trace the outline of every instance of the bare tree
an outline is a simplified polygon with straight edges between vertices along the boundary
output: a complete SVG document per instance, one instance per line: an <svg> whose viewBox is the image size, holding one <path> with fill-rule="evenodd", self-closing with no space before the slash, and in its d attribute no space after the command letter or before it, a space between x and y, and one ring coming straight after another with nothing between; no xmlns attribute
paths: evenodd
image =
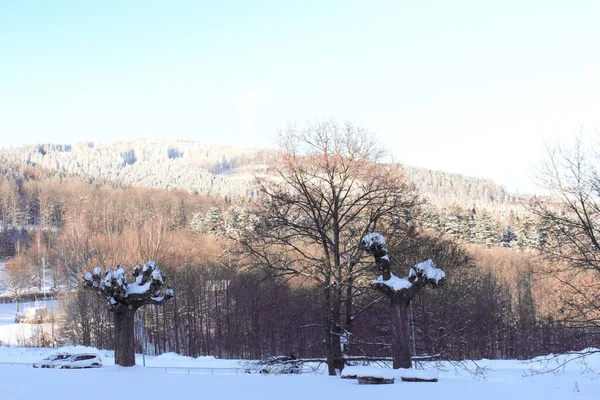
<svg viewBox="0 0 600 400"><path fill-rule="evenodd" d="M598 168L599 155L597 146L586 150L582 140L578 139L572 149L560 147L548 150L547 160L543 167L540 176L543 187L547 190L549 196L537 198L530 208L540 220L540 225L543 231L539 245L540 253L549 260L544 271L558 283L557 292L561 294L562 305L556 316L558 321L564 325L584 327L590 332L597 332L600 325L600 260L600 172Z"/></svg>
<svg viewBox="0 0 600 400"><path fill-rule="evenodd" d="M259 264L268 266L279 274L289 274L322 288L324 304L324 324L325 344L329 373L333 375L343 367L341 342L351 328L351 318L342 319L342 314L351 316L352 298L359 277L365 273L366 265L359 262L361 250L357 247L361 237L380 220L396 218L403 221L406 229L411 225L410 215L414 213L419 202L412 186L407 183L398 164L382 164L385 153L372 133L351 124L341 126L333 122L323 122L300 129L291 128L280 136L280 157L272 163L274 176L258 179L259 203L256 215L261 215L261 222L237 239Z"/></svg>
<svg viewBox="0 0 600 400"><path fill-rule="evenodd" d="M5 274L3 274L2 283L5 288L6 293L11 294L15 300L16 304L16 312L19 312L19 302L24 293L26 293L33 285L35 275L31 268L25 255L21 254L19 242L17 243L16 248L17 255L12 259L6 262L5 267Z"/></svg>
<svg viewBox="0 0 600 400"><path fill-rule="evenodd" d="M135 366L134 321L135 312L138 308L146 304L161 304L173 297L174 293L172 289L166 287L165 278L163 273L153 260L142 265L136 265L133 269L134 282L129 282L125 271L120 264L115 270L108 269L103 273L99 266L84 276L84 283L85 287L92 289L107 299L109 309L113 314L115 330L115 364L123 366Z"/></svg>

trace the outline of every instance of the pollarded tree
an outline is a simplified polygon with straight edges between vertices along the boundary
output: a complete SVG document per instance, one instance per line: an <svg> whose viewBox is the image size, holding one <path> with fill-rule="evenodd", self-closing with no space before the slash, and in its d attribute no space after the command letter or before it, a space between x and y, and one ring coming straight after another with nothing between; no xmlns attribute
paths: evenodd
<svg viewBox="0 0 600 400"><path fill-rule="evenodd" d="M123 267L118 264L115 270L107 268L104 273L100 267L96 267L93 271L85 274L84 279L84 287L94 290L108 300L108 308L113 314L115 341L115 364L123 366L135 366L134 319L135 313L138 308L146 304L161 304L173 297L174 293L169 287L165 287L165 275L154 261L148 261L142 266L138 264L133 269L134 281L130 283Z"/></svg>
<svg viewBox="0 0 600 400"><path fill-rule="evenodd" d="M360 240L367 231L374 229L376 223L395 221L394 226L404 234L412 228L419 200L412 185L407 182L398 164L383 163L385 153L373 133L349 124L342 126L330 121L309 126L303 130L291 129L280 136L279 158L270 165L274 175L269 179L262 179L257 182L259 198L255 214L262 220L236 238L255 259L256 264L268 266L278 274L293 275L322 289L324 309L323 327L329 374L334 375L337 369L343 368L341 341L351 329L352 317L352 299L358 289L357 282L367 271L367 265L359 262L361 251L358 247Z"/></svg>
<svg viewBox="0 0 600 400"><path fill-rule="evenodd" d="M393 369L412 367L410 349L409 305L412 299L427 285L438 285L445 277L445 272L434 265L433 261L429 260L419 263L410 269L407 277L399 278L392 273L385 238L379 233L373 232L364 236L359 246L374 257L377 269L381 275L371 283L372 287L390 299L391 312Z"/></svg>

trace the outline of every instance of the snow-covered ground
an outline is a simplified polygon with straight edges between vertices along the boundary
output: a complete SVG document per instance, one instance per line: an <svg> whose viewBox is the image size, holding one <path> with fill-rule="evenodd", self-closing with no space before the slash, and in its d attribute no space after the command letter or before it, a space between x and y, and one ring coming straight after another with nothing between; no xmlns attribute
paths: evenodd
<svg viewBox="0 0 600 400"><path fill-rule="evenodd" d="M100 369L76 370L35 369L28 366L0 364L0 398L4 400L20 399L97 399L118 398L122 399L139 398L195 399L202 398L239 399L283 399L287 400L324 399L333 396L347 400L361 400L367 398L406 398L479 400L592 399L600 399L600 381L596 375L583 371L581 363L573 364L557 374L530 375L530 368L540 366L536 361L532 364L513 361L481 361L482 366L489 368L484 379L476 379L465 373L458 374L453 370L440 371L438 383L420 383L398 382L392 385L359 385L357 381L328 376L321 374L263 376L259 374L237 374L232 370L185 370L186 367L222 368L240 366L236 361L219 360L209 357L194 359L172 355L148 357L146 365L183 368L181 369L132 367L126 368L115 366L111 352L98 351L106 365ZM0 347L0 363L37 361L53 350L10 347ZM96 351L88 348L67 348L72 351ZM589 360L600 367L600 359L597 357Z"/></svg>
<svg viewBox="0 0 600 400"><path fill-rule="evenodd" d="M9 345L28 345L35 344L42 336L51 337L53 332L52 328L52 324L48 323L40 324L15 324L16 307L15 303L0 303L0 344ZM48 300L37 305L45 305L50 313L54 311L58 305L56 300ZM22 312L24 307L35 306L35 304L26 302L21 302L19 308Z"/></svg>
<svg viewBox="0 0 600 400"><path fill-rule="evenodd" d="M235 368L245 365L242 361L216 359L212 357L191 358L170 354L154 357L146 356L146 369L142 365L142 356L138 355L137 366L129 368L115 367L113 352L81 347L54 349L11 347L0 347L0 400L43 399L73 399L142 398L190 399L207 398L260 400L273 399L297 400L324 399L333 396L347 400L360 400L368 398L407 398L475 400L600 399L600 376L590 371L588 367L600 368L600 354L588 357L586 366L580 362L574 362L554 373L532 374L532 370L547 367L539 359L527 362L478 360L479 366L486 369L484 377L475 378L463 370L446 367L439 372L439 383L413 383L398 381L392 385L359 385L357 381L328 376L324 374L278 375L245 374ZM105 365L100 369L72 370L35 369L27 365L6 363L29 363L37 361L54 351L98 352ZM550 366L557 365L555 360ZM210 368L205 370L192 368Z"/></svg>
<svg viewBox="0 0 600 400"><path fill-rule="evenodd" d="M588 357L585 361L575 361L551 373L539 374L534 373L554 368L564 361L564 355L547 362L542 358L524 362L512 360L495 361L487 360L477 361L477 365L485 372L474 376L463 369L446 364L441 366L438 383L411 383L398 380L392 385L359 385L357 381L326 376L323 368L315 373L296 375L267 375L242 373L246 362L235 360L222 360L211 357L190 358L171 353L154 357L137 355L137 366L129 368L114 366L114 352L79 346L58 349L9 346L0 346L0 400L42 399L46 400L91 399L183 399L216 398L230 400L316 400L334 397L346 400L361 400L369 398L405 398L473 400L600 399L600 353ZM104 367L96 369L72 370L34 369L29 365L57 351L98 353L102 359ZM0 333L23 325L14 324L14 304L0 304Z"/></svg>

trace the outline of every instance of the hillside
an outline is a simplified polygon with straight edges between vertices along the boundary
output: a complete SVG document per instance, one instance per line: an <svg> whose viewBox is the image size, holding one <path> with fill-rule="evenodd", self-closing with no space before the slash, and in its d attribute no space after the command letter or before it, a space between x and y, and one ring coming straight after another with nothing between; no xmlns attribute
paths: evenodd
<svg viewBox="0 0 600 400"><path fill-rule="evenodd" d="M265 172L274 153L273 149L252 149L210 145L187 141L140 140L105 143L79 142L73 145L47 144L0 150L1 174L14 180L47 177L59 178L78 177L96 185L135 186L173 190L177 189L213 197L243 200L254 196L253 179L255 174ZM498 244L506 227L510 226L519 231L522 223L527 222L527 214L522 205L528 200L510 193L502 186L490 180L419 168L405 166L404 171L409 180L413 182L427 203L425 217L429 227L457 238L481 244ZM483 239L480 233L464 234L473 228L467 224L485 226L488 231ZM473 215L484 221L473 222Z"/></svg>
<svg viewBox="0 0 600 400"><path fill-rule="evenodd" d="M193 193L244 196L248 186L235 183L235 179L226 179L234 170L242 171L246 165L257 165L264 157L265 150L244 149L203 145L195 142L142 140L116 142L105 144L96 144L92 142L79 142L73 145L47 144L0 150L0 156L6 162L2 164L25 165L46 169L53 176L87 176L95 180L106 180L128 185L172 189L183 189Z"/></svg>
<svg viewBox="0 0 600 400"><path fill-rule="evenodd" d="M109 180L128 185L172 189L183 189L193 193L214 194L225 196L246 196L251 188L253 173L264 169L273 150L267 149L249 149L201 144L196 142L139 139L141 140L106 143L80 142L73 145L47 144L0 150L0 156L5 164L24 165L43 168L58 176L88 176L94 179ZM419 189L421 193L436 205L465 204L470 206L513 203L517 200L514 195L509 194L504 187L489 180L407 166L405 170L408 177Z"/></svg>

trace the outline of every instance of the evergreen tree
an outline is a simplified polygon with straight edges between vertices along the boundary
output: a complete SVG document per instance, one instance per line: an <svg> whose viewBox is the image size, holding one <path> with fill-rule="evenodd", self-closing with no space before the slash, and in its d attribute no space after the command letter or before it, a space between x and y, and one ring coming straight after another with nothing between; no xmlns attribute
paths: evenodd
<svg viewBox="0 0 600 400"><path fill-rule="evenodd" d="M514 229L510 226L506 226L501 236L500 243L501 247L505 247L512 248L516 247L517 243L517 235Z"/></svg>

